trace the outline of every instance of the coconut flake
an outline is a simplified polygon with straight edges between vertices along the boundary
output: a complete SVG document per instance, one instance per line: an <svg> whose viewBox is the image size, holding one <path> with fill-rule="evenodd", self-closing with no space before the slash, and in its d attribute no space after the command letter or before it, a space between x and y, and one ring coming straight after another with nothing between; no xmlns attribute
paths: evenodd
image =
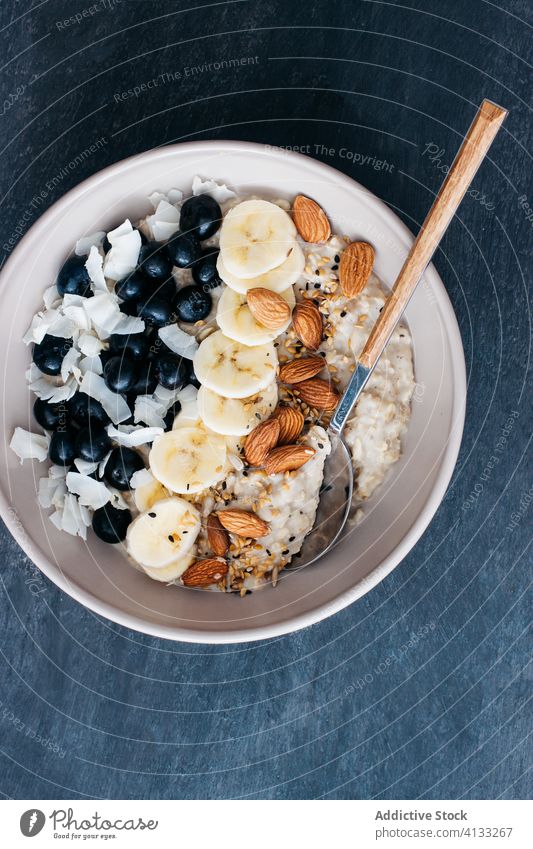
<svg viewBox="0 0 533 849"><path fill-rule="evenodd" d="M40 479L38 486L38 502L43 508L47 509L53 506L59 509L63 505L64 497L67 491L66 485L64 479L58 479L48 476Z"/></svg>
<svg viewBox="0 0 533 849"><path fill-rule="evenodd" d="M98 462L92 462L86 461L81 458L76 458L74 461L74 465L75 465L79 473L83 475L90 475L94 473L98 468Z"/></svg>
<svg viewBox="0 0 533 849"><path fill-rule="evenodd" d="M120 313L120 318L113 328L113 334L127 335L140 333L144 331L146 326L144 320L138 317L130 316Z"/></svg>
<svg viewBox="0 0 533 849"><path fill-rule="evenodd" d="M86 529L87 527L82 518L80 507L78 500L74 494L66 493L63 506L61 513L61 530L62 530L74 536L79 536L85 540L87 535Z"/></svg>
<svg viewBox="0 0 533 849"><path fill-rule="evenodd" d="M129 407L124 398L120 395L112 392L106 385L102 377L93 372L86 372L80 384L80 391L99 401L115 425L127 419L132 415Z"/></svg>
<svg viewBox="0 0 533 849"><path fill-rule="evenodd" d="M102 339L107 339L113 331L115 325L120 321L121 313L119 307L117 298L109 292L104 293L100 293L91 298L84 304L84 308L94 328Z"/></svg>
<svg viewBox="0 0 533 849"><path fill-rule="evenodd" d="M120 445L128 447L136 447L153 442L155 438L159 436L164 432L162 428L158 427L142 427L131 429L127 426L118 429L108 424L107 431L110 438Z"/></svg>
<svg viewBox="0 0 533 849"><path fill-rule="evenodd" d="M31 368L26 373L29 383L30 390L39 397L52 403L59 403L67 400L74 395L78 387L78 383L72 374L64 385L58 384L52 380L48 379L37 370L39 375L37 378Z"/></svg>
<svg viewBox="0 0 533 849"><path fill-rule="evenodd" d="M154 239L157 241L165 241L171 237L179 228L180 214L176 207L165 198L160 199L154 214L146 217L146 223L150 229Z"/></svg>
<svg viewBox="0 0 533 849"><path fill-rule="evenodd" d="M76 330L83 332L90 331L91 329L91 321L82 305L67 305L62 308L64 314L72 323Z"/></svg>
<svg viewBox="0 0 533 849"><path fill-rule="evenodd" d="M63 530L62 525L62 509L57 509L54 513L49 516L50 520L55 526L59 531Z"/></svg>
<svg viewBox="0 0 533 849"><path fill-rule="evenodd" d="M92 284L91 289L95 292L107 292L108 290L103 271L103 258L97 247L93 245L90 249L89 255L85 265L87 271Z"/></svg>
<svg viewBox="0 0 533 849"><path fill-rule="evenodd" d="M10 447L19 458L22 464L25 459L36 459L43 462L47 457L48 453L49 439L46 435L36 434L16 426L10 443Z"/></svg>
<svg viewBox="0 0 533 849"><path fill-rule="evenodd" d="M165 428L163 417L166 411L165 405L160 402L152 396L148 395L145 395L136 397L134 412L134 423L144 422L148 426L163 429Z"/></svg>
<svg viewBox="0 0 533 849"><path fill-rule="evenodd" d="M165 201L175 206L179 206L183 199L183 194L181 190L174 188L169 190L167 194L159 191L155 191L149 196L149 200L153 207L154 211L155 211L161 202Z"/></svg>
<svg viewBox="0 0 533 849"><path fill-rule="evenodd" d="M90 508L96 510L102 507L110 501L111 495L105 484L94 479L87 475L74 472L69 472L66 477L66 484L69 491L79 497L79 504Z"/></svg>
<svg viewBox="0 0 533 849"><path fill-rule="evenodd" d="M106 465L111 455L112 451L110 450L99 464L98 467L98 476L99 478L103 478Z"/></svg>
<svg viewBox="0 0 533 849"><path fill-rule="evenodd" d="M146 468L134 472L130 479L130 488L133 489L149 484L155 481L154 477L150 470Z"/></svg>
<svg viewBox="0 0 533 849"><path fill-rule="evenodd" d="M167 196L163 193L159 191L153 191L148 197L149 200L155 212L159 204L163 201L168 201Z"/></svg>
<svg viewBox="0 0 533 849"><path fill-rule="evenodd" d="M66 293L63 297L62 307L64 312L66 307L74 306L81 307L87 302L88 298L84 296L76 294Z"/></svg>
<svg viewBox="0 0 533 849"><path fill-rule="evenodd" d="M177 324L170 324L159 329L158 333L159 337L163 342L169 348L176 354L192 360L199 346L194 336L191 335L179 328Z"/></svg>
<svg viewBox="0 0 533 849"><path fill-rule="evenodd" d="M97 357L104 346L100 339L95 335L91 333L82 333L77 340L77 346L83 355L90 358Z"/></svg>
<svg viewBox="0 0 533 849"><path fill-rule="evenodd" d="M87 356L80 360L79 366L81 373L84 375L89 372L93 372L99 375L103 374L103 368L100 356Z"/></svg>
<svg viewBox="0 0 533 849"><path fill-rule="evenodd" d="M183 193L180 189L173 188L168 191L168 199L169 203L174 204L172 205L178 206L182 203L183 197Z"/></svg>
<svg viewBox="0 0 533 849"><path fill-rule="evenodd" d="M124 498L121 492L111 487L108 487L109 492L111 497L111 504L118 509L126 510L129 509L129 505Z"/></svg>
<svg viewBox="0 0 533 849"><path fill-rule="evenodd" d="M41 343L47 334L62 338L71 338L76 329L74 323L67 317L61 313L59 309L48 309L45 311L41 311L34 315L30 327L22 339L25 344L33 342L37 344Z"/></svg>
<svg viewBox="0 0 533 849"><path fill-rule="evenodd" d="M133 229L130 220L126 219L119 227L107 234L111 247L105 258L104 267L104 276L113 280L120 280L126 277L136 268L141 246L141 237L139 232Z"/></svg>
<svg viewBox="0 0 533 849"><path fill-rule="evenodd" d="M197 175L193 178L192 187L192 193L194 196L198 196L202 194L208 194L214 198L218 203L222 203L232 198L236 197L236 193L231 190L223 183L218 183L212 179L208 179L204 180Z"/></svg>
<svg viewBox="0 0 533 849"><path fill-rule="evenodd" d="M75 249L76 256L84 256L90 254L91 249L94 245L97 248L101 247L106 235L105 231L98 231L90 235L81 238L76 242Z"/></svg>
<svg viewBox="0 0 533 849"><path fill-rule="evenodd" d="M73 347L71 347L63 359L61 366L61 378L66 383L71 373L77 380L81 379L81 372L77 365L81 355L80 351Z"/></svg>
<svg viewBox="0 0 533 849"><path fill-rule="evenodd" d="M43 302L46 309L56 308L62 301L61 296L60 296L56 285L54 285L49 287L44 291L43 296Z"/></svg>

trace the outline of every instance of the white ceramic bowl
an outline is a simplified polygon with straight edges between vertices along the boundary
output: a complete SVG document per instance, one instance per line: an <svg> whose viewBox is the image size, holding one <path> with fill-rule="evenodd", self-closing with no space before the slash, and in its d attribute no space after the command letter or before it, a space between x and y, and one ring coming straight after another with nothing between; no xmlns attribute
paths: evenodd
<svg viewBox="0 0 533 849"><path fill-rule="evenodd" d="M457 459L463 426L466 387L463 350L455 316L442 283L433 267L429 267L405 314L414 339L417 387L411 420L401 459L366 506L364 521L316 565L286 575L276 589L265 588L245 598L163 586L134 571L119 552L90 535L87 543L57 531L36 503L36 487L45 465L27 460L22 467L8 446L15 425L33 427L31 412L33 401L23 378L32 353L21 341L35 311L41 306L43 290L54 282L59 266L72 251L76 238L99 229L109 229L126 217L135 220L149 211L148 194L176 187L188 193L195 173L224 181L242 195L255 193L272 198L307 194L318 200L328 213L336 232L372 242L376 250L376 272L387 285L392 285L412 242L412 235L382 202L350 178L309 158L249 143L216 141L167 146L117 163L77 186L46 212L23 238L2 272L0 285L2 385L0 511L10 531L35 564L64 591L95 612L129 628L164 638L207 643L248 641L280 635L311 624L344 608L378 583L405 557L424 531L441 502Z"/></svg>

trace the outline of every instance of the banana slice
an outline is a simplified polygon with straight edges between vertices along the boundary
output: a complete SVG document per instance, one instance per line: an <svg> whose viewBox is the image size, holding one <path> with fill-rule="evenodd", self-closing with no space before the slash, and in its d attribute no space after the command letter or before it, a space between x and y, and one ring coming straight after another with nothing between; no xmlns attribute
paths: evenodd
<svg viewBox="0 0 533 849"><path fill-rule="evenodd" d="M183 427L163 434L155 440L149 455L150 468L155 478L171 491L181 494L193 494L214 485L224 478L227 468L227 450L225 441L220 437L201 428Z"/></svg>
<svg viewBox="0 0 533 849"><path fill-rule="evenodd" d="M240 294L225 286L224 291L218 303L216 320L223 333L228 337L248 346L253 346L267 344L287 329L291 321L290 316L285 324L274 330L269 329L257 322L247 304L246 295ZM287 302L292 312L295 305L295 297L291 286L279 294Z"/></svg>
<svg viewBox="0 0 533 849"><path fill-rule="evenodd" d="M251 288L265 288L280 293L298 281L304 269L305 263L305 256L298 243L294 242L288 256L282 264L259 276L245 279L232 274L226 266L221 252L217 260L217 270L222 280L234 291L244 294Z"/></svg>
<svg viewBox="0 0 533 849"><path fill-rule="evenodd" d="M296 235L295 225L289 215L277 205L264 200L248 200L236 205L225 216L220 233L220 249L224 264L230 273L242 278L256 277L278 266L286 260L293 245Z"/></svg>
<svg viewBox="0 0 533 849"><path fill-rule="evenodd" d="M147 512L141 513L129 526L126 539L127 549L130 556L144 567L159 568L168 566L188 553L194 544L200 530L200 515L194 506L184 499L176 497L171 497L158 502Z"/></svg>
<svg viewBox="0 0 533 849"><path fill-rule="evenodd" d="M213 391L228 398L247 398L262 391L275 379L278 362L276 350L272 344L268 344L249 347L227 337L220 331L216 331L201 343L194 357L194 371L199 381Z"/></svg>
<svg viewBox="0 0 533 849"><path fill-rule="evenodd" d="M204 424L210 429L226 436L239 436L246 435L261 421L270 416L276 406L278 398L278 392L277 383L274 381L264 390L257 395L249 398L239 399L226 398L212 391L205 386L201 386L198 393L198 407Z"/></svg>
<svg viewBox="0 0 533 849"><path fill-rule="evenodd" d="M152 480L148 481L140 486L136 487L133 492L133 496L135 505L140 512L148 511L155 503L164 499L168 498L171 494L161 483L152 476Z"/></svg>
<svg viewBox="0 0 533 849"><path fill-rule="evenodd" d="M181 576L196 558L194 554L190 553L178 559L169 565L161 568L142 567L145 573L154 580L166 583L171 583Z"/></svg>

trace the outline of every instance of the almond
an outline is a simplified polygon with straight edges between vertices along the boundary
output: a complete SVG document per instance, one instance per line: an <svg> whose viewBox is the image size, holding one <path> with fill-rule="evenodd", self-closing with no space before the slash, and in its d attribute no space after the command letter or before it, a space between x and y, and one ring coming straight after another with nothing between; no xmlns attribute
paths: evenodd
<svg viewBox="0 0 533 849"><path fill-rule="evenodd" d="M279 423L280 427L278 443L282 445L294 442L301 432L304 425L304 417L301 411L292 407L278 407L273 414Z"/></svg>
<svg viewBox="0 0 533 849"><path fill-rule="evenodd" d="M185 571L181 577L182 584L189 587L203 587L217 583L227 574L228 568L228 564L224 561L214 558L207 558L209 559L199 560L194 563Z"/></svg>
<svg viewBox="0 0 533 849"><path fill-rule="evenodd" d="M269 451L274 448L278 441L280 430L280 425L276 418L270 418L257 426L249 435L246 439L244 449L245 458L250 465L255 466L262 466Z"/></svg>
<svg viewBox="0 0 533 849"><path fill-rule="evenodd" d="M279 376L281 381L290 385L299 383L304 380L309 379L315 376L324 368L325 364L324 359L318 356L311 356L293 360L281 366Z"/></svg>
<svg viewBox="0 0 533 849"><path fill-rule="evenodd" d="M323 324L322 316L316 304L312 300L307 300L297 304L293 312L293 318L292 323L294 331L296 335L306 348L313 351L318 349L322 340Z"/></svg>
<svg viewBox="0 0 533 849"><path fill-rule="evenodd" d="M373 268L375 253L373 247L369 244L365 242L354 242L347 246L342 253L339 268L339 278L344 295L349 298L354 297L362 292L367 283Z"/></svg>
<svg viewBox="0 0 533 849"><path fill-rule="evenodd" d="M331 228L327 217L323 209L313 200L302 195L298 195L294 200L293 209L293 219L298 232L304 241L312 243L318 243L327 241L331 234Z"/></svg>
<svg viewBox="0 0 533 849"><path fill-rule="evenodd" d="M267 474L272 475L298 469L314 456L316 450L306 445L293 444L279 447L270 452L265 463L265 467Z"/></svg>
<svg viewBox="0 0 533 849"><path fill-rule="evenodd" d="M311 407L320 410L329 411L334 410L339 401L339 395L328 381L317 378L313 378L299 383L296 392L301 400Z"/></svg>
<svg viewBox="0 0 533 849"><path fill-rule="evenodd" d="M253 288L248 291L247 296L247 300L248 306L253 316L260 324L269 329L277 329L287 324L291 315L291 310L288 303L277 293L268 289L262 288Z"/></svg>
<svg viewBox="0 0 533 849"><path fill-rule="evenodd" d="M229 531L240 536L251 538L256 538L264 536L268 534L270 530L268 523L263 520L254 513L238 509L232 509L228 510L223 510L218 512L218 517L223 526Z"/></svg>
<svg viewBox="0 0 533 849"><path fill-rule="evenodd" d="M208 516L207 523L207 535L209 544L214 554L220 556L225 556L229 548L230 542L229 535L220 522L216 513L212 513Z"/></svg>

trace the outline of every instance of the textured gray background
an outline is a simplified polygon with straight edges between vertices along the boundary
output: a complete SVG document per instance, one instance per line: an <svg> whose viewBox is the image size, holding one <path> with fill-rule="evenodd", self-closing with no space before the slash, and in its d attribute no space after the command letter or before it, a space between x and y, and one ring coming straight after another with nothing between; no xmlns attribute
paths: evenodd
<svg viewBox="0 0 533 849"><path fill-rule="evenodd" d="M2 244L32 223L44 209L82 179L125 156L181 139L236 138L286 145L310 145L311 153L354 177L387 202L415 230L443 177L438 165L449 163L483 95L509 107L510 116L474 183L480 195L466 199L436 259L460 322L468 368L469 396L466 429L459 461L447 496L423 539L386 581L344 612L300 633L267 642L226 648L170 644L127 631L86 611L40 576L4 529L0 536L2 571L0 733L0 788L5 797L294 798L520 798L528 795L528 551L532 487L526 464L529 433L527 407L530 325L526 285L532 226L520 196L533 206L526 102L531 89L531 30L527 0L366 2L203 2L199 0L106 0L91 4L82 0L1 0ZM388 162L378 170L342 157L340 148ZM251 64L227 70L206 64L248 56ZM99 150L72 169L68 163L100 137ZM126 98L121 93L161 75L159 85ZM512 413L516 413L505 444L498 442ZM81 22L62 23L85 8ZM487 468L498 444L497 464Z"/></svg>

